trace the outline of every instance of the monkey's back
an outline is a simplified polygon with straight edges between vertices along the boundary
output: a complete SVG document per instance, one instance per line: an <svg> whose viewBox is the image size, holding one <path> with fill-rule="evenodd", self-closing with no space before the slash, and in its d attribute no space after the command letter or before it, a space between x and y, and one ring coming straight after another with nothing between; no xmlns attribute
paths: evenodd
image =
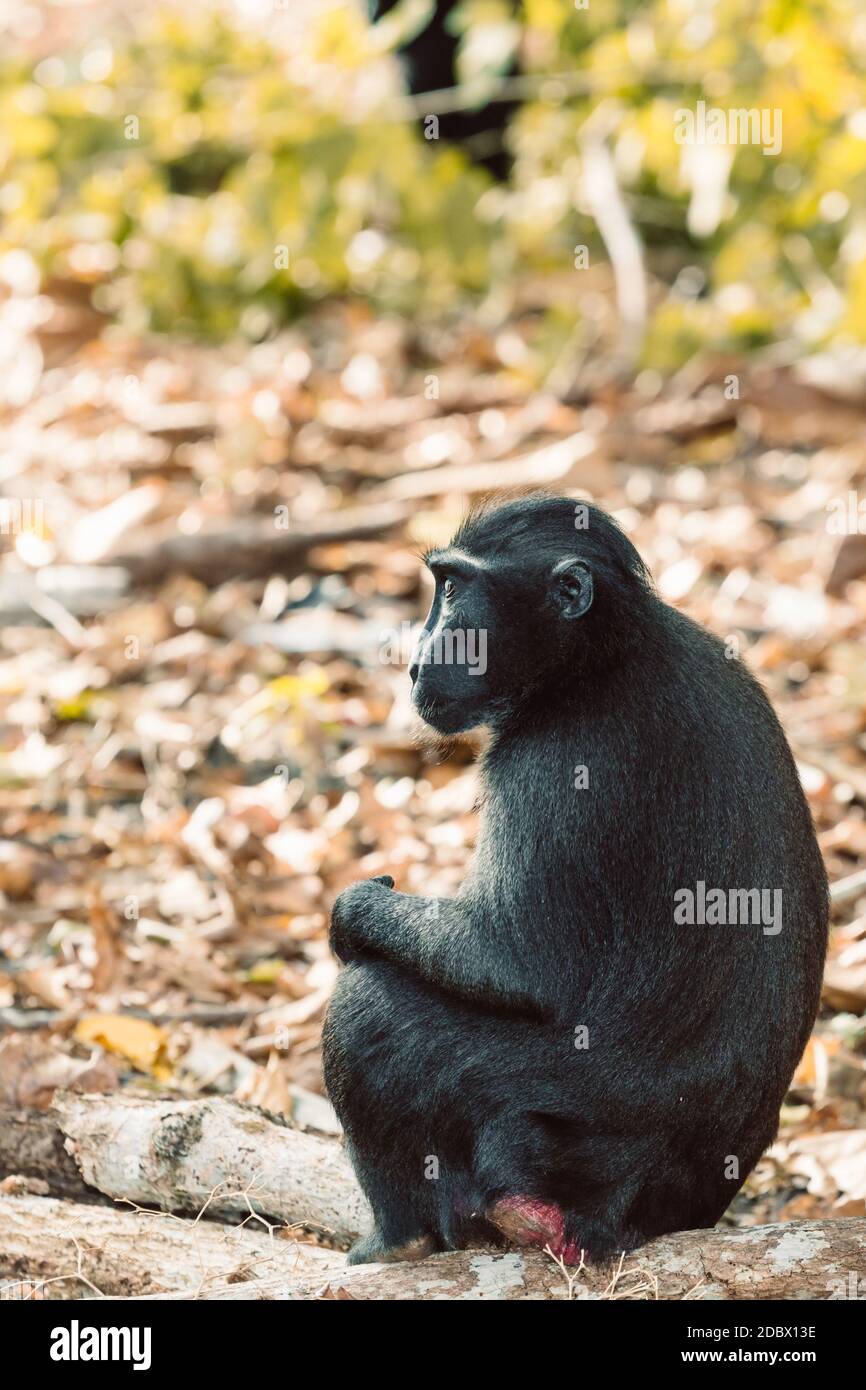
<svg viewBox="0 0 866 1390"><path fill-rule="evenodd" d="M558 1201L575 1173L610 1170L611 1184L641 1170L645 1178L630 1218L647 1232L716 1220L776 1132L779 1109L817 1013L827 936L828 906L826 876L797 771L778 721L760 687L739 661L727 659L722 644L680 614L668 610L657 641L590 702L577 690L570 723L542 707L534 728L489 756L491 835L482 832L478 869L467 889L477 897L479 915L494 910L498 884L513 904L515 882L527 885L515 908L524 925L527 959L550 974L553 1021L530 1041L513 1034L507 1079L515 1108L536 1117L548 1139L549 1172L557 1172ZM735 891L737 904L781 904L781 920L699 921L701 893ZM685 890L694 898L696 921L677 923L674 911ZM494 845L513 844L512 862L496 866ZM533 841L520 840L522 826L544 827ZM574 769L586 768L586 784L575 788Z"/></svg>

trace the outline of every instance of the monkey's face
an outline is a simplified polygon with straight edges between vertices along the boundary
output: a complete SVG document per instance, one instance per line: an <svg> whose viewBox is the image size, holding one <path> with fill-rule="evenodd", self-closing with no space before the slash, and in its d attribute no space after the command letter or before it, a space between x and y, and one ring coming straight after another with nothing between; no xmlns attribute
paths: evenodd
<svg viewBox="0 0 866 1390"><path fill-rule="evenodd" d="M410 665L413 704L425 722L442 734L456 734L484 722L486 709L492 694L492 682L489 667L489 646L493 616L484 579L478 568L452 555L450 564L439 554L427 558L435 586L431 607Z"/></svg>
<svg viewBox="0 0 866 1390"><path fill-rule="evenodd" d="M553 562L545 558L535 567L518 569L502 556L492 559L453 548L430 553L425 559L436 584L433 601L410 666L414 708L433 729L450 736L483 724L494 724L513 711L527 694L540 689L573 649L574 620L587 613L593 598L592 575L586 563L570 558Z"/></svg>

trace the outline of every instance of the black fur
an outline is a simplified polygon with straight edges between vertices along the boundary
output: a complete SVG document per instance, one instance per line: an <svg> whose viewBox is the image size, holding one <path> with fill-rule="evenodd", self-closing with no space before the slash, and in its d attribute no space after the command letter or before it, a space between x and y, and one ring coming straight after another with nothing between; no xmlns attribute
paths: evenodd
<svg viewBox="0 0 866 1390"><path fill-rule="evenodd" d="M483 760L484 812L476 858L456 899L428 900L392 891L388 880L354 884L335 903L331 941L344 966L324 1029L326 1080L378 1230L353 1253L361 1261L421 1239L423 1249L462 1246L484 1229L483 1215L501 1195L525 1194L560 1204L568 1236L599 1259L667 1231L713 1225L776 1133L779 1108L816 1015L825 950L828 912L826 877L792 758L777 719L758 684L720 641L658 599L637 552L608 515L593 506L579 530L573 501L540 495L478 512L465 521L448 552L430 556L437 592L412 671L416 707L441 732L489 724L492 740ZM710 889L782 889L782 929L772 936L759 925L676 925L674 893L701 881ZM487 629L487 674L432 661L434 637L445 628ZM575 768L586 766L590 785L575 789ZM575 1047L575 1028L588 1028L588 1048ZM460 559L468 554L482 563L473 573Z"/></svg>

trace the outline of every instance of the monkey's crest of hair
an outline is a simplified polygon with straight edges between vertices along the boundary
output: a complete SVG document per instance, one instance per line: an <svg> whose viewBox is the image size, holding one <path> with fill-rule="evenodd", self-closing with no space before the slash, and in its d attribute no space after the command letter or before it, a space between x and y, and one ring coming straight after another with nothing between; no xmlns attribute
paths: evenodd
<svg viewBox="0 0 866 1390"><path fill-rule="evenodd" d="M499 492L473 504L460 524L452 542L454 547L534 566L551 563L566 554L578 555L592 565L598 573L612 573L649 593L655 593L650 573L639 553L612 516L591 503L539 491L519 497Z"/></svg>

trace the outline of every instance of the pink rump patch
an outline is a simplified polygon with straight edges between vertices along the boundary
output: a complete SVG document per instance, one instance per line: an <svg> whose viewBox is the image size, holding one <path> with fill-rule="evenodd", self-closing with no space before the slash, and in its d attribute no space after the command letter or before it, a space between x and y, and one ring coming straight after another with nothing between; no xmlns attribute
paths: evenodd
<svg viewBox="0 0 866 1390"><path fill-rule="evenodd" d="M581 1247L575 1241L565 1242L563 1213L556 1204L527 1196L509 1196L500 1199L486 1212L487 1220L512 1242L520 1246L543 1248L548 1246L555 1257L570 1265L579 1265L581 1257Z"/></svg>

